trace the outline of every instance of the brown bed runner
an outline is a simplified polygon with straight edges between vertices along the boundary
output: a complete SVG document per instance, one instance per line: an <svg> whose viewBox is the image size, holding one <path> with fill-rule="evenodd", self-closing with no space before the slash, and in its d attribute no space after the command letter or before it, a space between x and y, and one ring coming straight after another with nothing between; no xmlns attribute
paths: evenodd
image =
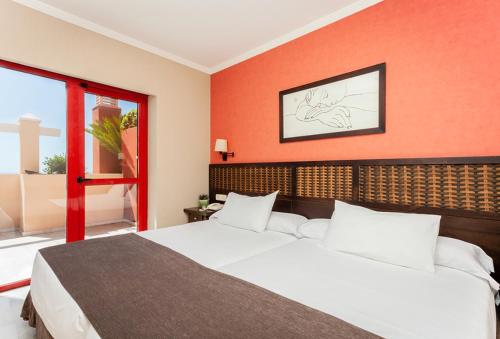
<svg viewBox="0 0 500 339"><path fill-rule="evenodd" d="M322 338L375 338L375 335L341 320L281 296L240 279L207 268L172 250L134 234L129 234L83 241L41 249L41 253L67 291L78 304L101 338Z"/></svg>

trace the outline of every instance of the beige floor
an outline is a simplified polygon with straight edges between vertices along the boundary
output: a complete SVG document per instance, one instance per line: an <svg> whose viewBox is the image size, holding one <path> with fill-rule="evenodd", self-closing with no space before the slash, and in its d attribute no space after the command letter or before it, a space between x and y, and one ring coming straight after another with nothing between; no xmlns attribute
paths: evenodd
<svg viewBox="0 0 500 339"><path fill-rule="evenodd" d="M53 232L22 237L18 232L6 232L0 233L0 285L29 278L31 275L33 261L37 251L42 248L55 245L61 244L65 242L65 231ZM134 232L136 228L127 223L113 223L104 225L88 227L86 229L86 239Z"/></svg>

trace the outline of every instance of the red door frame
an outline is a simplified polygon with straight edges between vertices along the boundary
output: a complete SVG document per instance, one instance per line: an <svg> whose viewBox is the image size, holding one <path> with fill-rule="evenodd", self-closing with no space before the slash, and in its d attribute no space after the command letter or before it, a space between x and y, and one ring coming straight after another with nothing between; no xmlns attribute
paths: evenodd
<svg viewBox="0 0 500 339"><path fill-rule="evenodd" d="M66 242L84 240L85 224L85 186L90 185L137 184L137 195L138 217L137 224L138 231L147 230L148 164L148 96L143 94L93 82L7 61L0 59L0 67L44 77L65 82L67 90L67 197ZM94 179L77 184L77 176L84 176L84 150L84 139L85 135L84 128L85 121L84 106L84 92L112 97L118 99L136 102L138 106L138 178L110 178ZM0 286L0 292L28 285L31 279L26 279Z"/></svg>
<svg viewBox="0 0 500 339"><path fill-rule="evenodd" d="M88 82L80 81L68 85L68 96L74 95L77 99L70 101L75 103L74 108L69 104L68 111L74 119L68 119L68 154L68 192L74 193L71 200L67 213L67 225L78 225L77 227L69 228L67 234L67 242L83 240L85 229L85 187L100 185L137 184L137 194L138 216L137 224L138 231L147 230L147 145L148 141L147 128L147 96L123 90ZM136 102L138 106L138 178L106 178L92 179L78 183L77 177L85 177L84 148L84 131L85 125L83 108L85 93L111 97L115 99Z"/></svg>

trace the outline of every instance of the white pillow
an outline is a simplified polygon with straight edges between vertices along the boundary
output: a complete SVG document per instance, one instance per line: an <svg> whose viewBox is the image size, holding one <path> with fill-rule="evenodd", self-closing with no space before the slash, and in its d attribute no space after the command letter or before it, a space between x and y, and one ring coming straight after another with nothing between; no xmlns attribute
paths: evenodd
<svg viewBox="0 0 500 339"><path fill-rule="evenodd" d="M434 254L439 230L440 216L432 215L385 212L379 212L345 203L336 200L332 223L323 242L325 248L353 254L383 262L407 267L430 272L434 272Z"/></svg>
<svg viewBox="0 0 500 339"><path fill-rule="evenodd" d="M439 236L437 242L435 257L435 265L444 266L463 271L488 281L492 289L495 291L499 291L499 285L490 275L493 270L493 261L480 247L457 239Z"/></svg>
<svg viewBox="0 0 500 339"><path fill-rule="evenodd" d="M277 191L266 196L256 196L254 197L236 194L235 192L230 192L222 209L217 214L217 220L222 224L244 229L260 232L264 231L267 225L278 191Z"/></svg>
<svg viewBox="0 0 500 339"><path fill-rule="evenodd" d="M300 237L315 239L323 239L326 234L331 222L331 219L316 218L318 219L311 219L299 226L297 235Z"/></svg>
<svg viewBox="0 0 500 339"><path fill-rule="evenodd" d="M298 228L301 224L306 223L308 219L301 215L290 213L276 212L272 212L269 219L267 226L267 230L285 233L294 235L298 235Z"/></svg>

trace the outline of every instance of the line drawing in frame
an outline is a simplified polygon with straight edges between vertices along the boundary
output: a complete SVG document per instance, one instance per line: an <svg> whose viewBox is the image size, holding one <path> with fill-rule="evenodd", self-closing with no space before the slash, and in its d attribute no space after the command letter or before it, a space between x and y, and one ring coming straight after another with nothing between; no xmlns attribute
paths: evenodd
<svg viewBox="0 0 500 339"><path fill-rule="evenodd" d="M380 133L385 133L385 63L383 63L293 88L279 92L280 116L280 143L286 142L347 136Z"/></svg>

